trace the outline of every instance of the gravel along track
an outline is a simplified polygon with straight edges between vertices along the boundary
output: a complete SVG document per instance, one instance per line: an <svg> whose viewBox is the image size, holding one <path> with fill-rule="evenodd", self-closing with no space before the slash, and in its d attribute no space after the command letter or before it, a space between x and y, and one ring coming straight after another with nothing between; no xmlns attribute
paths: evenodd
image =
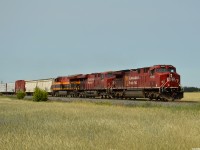
<svg viewBox="0 0 200 150"><path fill-rule="evenodd" d="M107 99L89 98L80 98L62 97L49 97L48 100L51 101L71 102L90 102L98 104L112 105L129 106L185 106L200 105L200 102L188 101L175 101L171 102L171 101L166 102L160 101L150 101L147 99L140 99L132 100L134 99L129 100L121 99Z"/></svg>
<svg viewBox="0 0 200 150"><path fill-rule="evenodd" d="M134 100L134 99L129 100L125 99L109 99L91 98L80 98L62 97L53 97L49 96L48 99L49 102L54 102L58 101L59 102L69 102L67 103L74 102L89 102L98 104L113 105L124 106L128 106L132 107L137 106L151 107L152 106L164 106L168 107L172 106L194 106L199 105L200 107L200 102L196 101L180 101L182 100L176 101L170 101L166 102L162 101L150 101L147 99L138 99ZM25 99L32 99L32 96L26 96Z"/></svg>

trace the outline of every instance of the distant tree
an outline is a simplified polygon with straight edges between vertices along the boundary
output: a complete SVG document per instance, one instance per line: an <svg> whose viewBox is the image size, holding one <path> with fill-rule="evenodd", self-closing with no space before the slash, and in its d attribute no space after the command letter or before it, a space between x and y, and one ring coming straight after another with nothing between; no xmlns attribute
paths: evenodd
<svg viewBox="0 0 200 150"><path fill-rule="evenodd" d="M184 91L187 92L199 92L200 90L199 88L195 87L184 87Z"/></svg>

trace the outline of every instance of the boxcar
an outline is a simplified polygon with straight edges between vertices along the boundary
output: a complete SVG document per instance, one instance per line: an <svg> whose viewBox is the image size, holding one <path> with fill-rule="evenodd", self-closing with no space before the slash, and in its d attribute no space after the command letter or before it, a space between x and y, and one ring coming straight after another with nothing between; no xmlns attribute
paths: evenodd
<svg viewBox="0 0 200 150"><path fill-rule="evenodd" d="M7 83L7 91L6 89L7 94L14 94L15 92L15 83Z"/></svg>
<svg viewBox="0 0 200 150"><path fill-rule="evenodd" d="M16 92L21 91L23 91L27 93L27 95L32 95L36 87L40 88L40 89L44 90L50 94L51 94L52 90L51 92L51 87L54 81L54 79L52 78L50 78L48 79L31 80L17 80L15 83L15 90Z"/></svg>
<svg viewBox="0 0 200 150"><path fill-rule="evenodd" d="M36 86L41 89L47 91L45 92L51 93L51 87L54 80L55 79L51 78L49 79L45 79L37 80L37 85Z"/></svg>
<svg viewBox="0 0 200 150"><path fill-rule="evenodd" d="M54 80L53 78L48 78L50 79L45 79L33 80L29 80L25 81L25 89L27 90L25 90L28 95L32 95L32 94L37 86L39 88L43 90L44 90L50 94L51 92L51 87Z"/></svg>
<svg viewBox="0 0 200 150"><path fill-rule="evenodd" d="M21 91L25 92L25 81L23 80L17 80L15 83L15 92L17 92Z"/></svg>
<svg viewBox="0 0 200 150"><path fill-rule="evenodd" d="M6 83L0 83L0 93L6 93Z"/></svg>
<svg viewBox="0 0 200 150"><path fill-rule="evenodd" d="M35 87L36 89L37 84L37 80L28 80L30 81L25 81L25 86L26 92L28 95L34 92Z"/></svg>

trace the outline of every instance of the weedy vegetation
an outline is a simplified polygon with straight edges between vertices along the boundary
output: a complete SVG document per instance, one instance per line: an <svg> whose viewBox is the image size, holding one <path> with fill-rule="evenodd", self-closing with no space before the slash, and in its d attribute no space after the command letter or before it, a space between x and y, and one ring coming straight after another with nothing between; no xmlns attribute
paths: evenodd
<svg viewBox="0 0 200 150"><path fill-rule="evenodd" d="M200 147L200 104L184 105L173 106L167 105L158 106L148 103L144 105L137 105L129 107L112 105L108 103L73 102L69 103L57 102L45 102L35 103L31 101L24 101L2 97L0 97L0 141L1 149L17 149L21 150L26 149L86 149L114 149L118 150L137 149L160 149L164 150L183 149L190 149Z"/></svg>
<svg viewBox="0 0 200 150"><path fill-rule="evenodd" d="M24 99L24 98L26 95L27 94L23 91L18 91L16 94L17 98L20 99Z"/></svg>
<svg viewBox="0 0 200 150"><path fill-rule="evenodd" d="M48 93L44 90L40 89L41 88L36 87L34 91L33 97L33 101L38 101L36 102L43 101L47 101L48 97Z"/></svg>

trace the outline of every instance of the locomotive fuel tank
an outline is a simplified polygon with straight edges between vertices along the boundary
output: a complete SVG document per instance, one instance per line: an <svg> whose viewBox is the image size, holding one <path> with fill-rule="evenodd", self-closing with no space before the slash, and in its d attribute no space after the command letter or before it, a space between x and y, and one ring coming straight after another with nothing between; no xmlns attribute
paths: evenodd
<svg viewBox="0 0 200 150"><path fill-rule="evenodd" d="M144 93L142 89L138 89L132 90L130 89L124 92L124 97L127 98L145 98Z"/></svg>

